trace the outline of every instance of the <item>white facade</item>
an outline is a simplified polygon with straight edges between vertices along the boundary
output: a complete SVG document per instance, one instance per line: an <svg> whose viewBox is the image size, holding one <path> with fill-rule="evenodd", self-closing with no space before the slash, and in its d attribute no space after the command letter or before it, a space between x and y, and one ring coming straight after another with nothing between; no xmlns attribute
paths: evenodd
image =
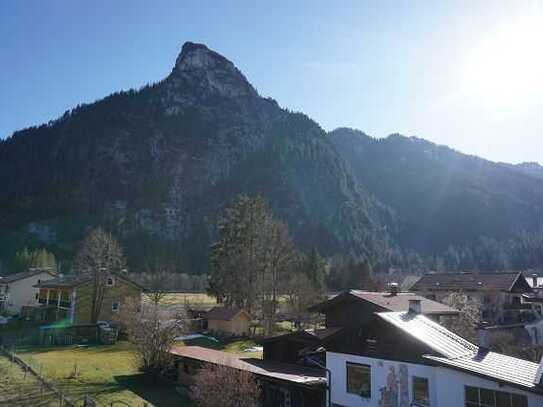
<svg viewBox="0 0 543 407"><path fill-rule="evenodd" d="M3 300L1 304L0 311L9 313L10 314L18 314L23 306L32 305L36 305L36 297L40 289L33 287L40 281L46 281L52 279L53 277L50 273L45 271L8 283L2 283L0 278L0 296Z"/></svg>
<svg viewBox="0 0 543 407"><path fill-rule="evenodd" d="M413 377L427 378L429 386L430 407L465 407L465 386L470 386L524 395L528 398L528 407L543 407L543 396L521 390L515 387L504 385L500 386L497 382L444 367L436 367L395 361L391 361L341 353L327 352L326 357L326 366L332 372L331 383L331 401L333 406L340 407L409 407L413 406ZM347 362L371 366L371 398L364 398L358 395L347 392ZM397 397L397 404L385 402L387 388L393 387L396 383Z"/></svg>

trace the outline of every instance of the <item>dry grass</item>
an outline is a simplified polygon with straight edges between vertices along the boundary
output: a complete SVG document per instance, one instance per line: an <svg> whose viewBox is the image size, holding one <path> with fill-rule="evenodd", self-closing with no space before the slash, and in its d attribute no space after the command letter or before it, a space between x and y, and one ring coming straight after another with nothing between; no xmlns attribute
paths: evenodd
<svg viewBox="0 0 543 407"><path fill-rule="evenodd" d="M214 297L210 296L205 293L169 293L164 296L161 302L162 304L167 305L176 305L183 304L187 303L191 305L204 306L212 306L216 305L216 301ZM145 297L148 302L149 298Z"/></svg>

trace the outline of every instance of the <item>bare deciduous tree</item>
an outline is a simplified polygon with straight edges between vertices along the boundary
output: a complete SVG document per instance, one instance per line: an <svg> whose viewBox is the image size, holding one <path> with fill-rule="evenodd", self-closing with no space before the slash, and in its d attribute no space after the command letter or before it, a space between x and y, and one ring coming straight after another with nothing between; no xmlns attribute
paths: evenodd
<svg viewBox="0 0 543 407"><path fill-rule="evenodd" d="M297 328L301 327L302 321L309 319L309 312L307 311L309 307L317 303L325 298L323 294L313 285L309 277L304 273L297 272L291 274L288 279L285 289L285 293L289 314L295 319L295 325Z"/></svg>
<svg viewBox="0 0 543 407"><path fill-rule="evenodd" d="M467 296L462 293L452 293L445 299L445 303L456 310L460 311L459 315L455 317L450 317L445 320L444 324L448 329L465 338L473 342L478 342L478 327L482 321L481 311L481 307L479 303L473 300L469 300Z"/></svg>
<svg viewBox="0 0 543 407"><path fill-rule="evenodd" d="M106 286L107 278L111 275L119 272L125 267L125 262L121 246L111 234L100 228L92 229L84 239L76 255L74 262L74 271L78 274L89 275L92 279L92 302L90 320L95 323L99 318L101 312Z"/></svg>
<svg viewBox="0 0 543 407"><path fill-rule="evenodd" d="M147 288L146 296L155 304L157 305L163 301L167 294L173 290L175 285L175 275L172 267L165 265L158 261L146 264L147 273L143 274L141 280L142 285Z"/></svg>
<svg viewBox="0 0 543 407"><path fill-rule="evenodd" d="M149 304L129 299L123 306L123 315L118 317L117 321L126 332L129 340L134 344L138 365L141 371L152 375L155 379L172 367L173 359L169 351L175 343L175 338L185 332L186 320L186 315L182 306L178 307L162 308L157 304L153 303Z"/></svg>
<svg viewBox="0 0 543 407"><path fill-rule="evenodd" d="M192 398L199 407L213 407L217 406L228 407L258 407L261 393L261 389L255 378L251 373L217 365L208 364L201 368L195 377L195 382L192 388Z"/></svg>
<svg viewBox="0 0 543 407"><path fill-rule="evenodd" d="M273 221L263 233L266 233L267 249L265 261L265 267L261 275L260 298L264 326L266 335L272 334L275 322L275 318L279 302L279 295L281 291L284 291L289 272L292 272L297 260L297 254L292 241L289 235L288 228L283 222Z"/></svg>

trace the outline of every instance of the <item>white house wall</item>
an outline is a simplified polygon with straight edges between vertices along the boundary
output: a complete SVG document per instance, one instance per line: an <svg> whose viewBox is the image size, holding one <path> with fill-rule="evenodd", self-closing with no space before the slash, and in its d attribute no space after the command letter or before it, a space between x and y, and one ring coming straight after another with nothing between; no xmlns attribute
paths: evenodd
<svg viewBox="0 0 543 407"><path fill-rule="evenodd" d="M28 305L37 305L36 295L40 289L32 287L38 283L38 280L45 281L52 279L51 274L43 272L14 282L9 283L8 300L6 309L9 313L14 314L19 313L22 307Z"/></svg>
<svg viewBox="0 0 543 407"><path fill-rule="evenodd" d="M326 357L327 368L332 372L332 385L331 400L334 406L355 407L410 407L413 399L412 388L413 377L421 377L429 379L430 407L461 407L465 406L464 394L466 385L527 395L530 407L543 407L543 396L538 395L506 386L501 387L495 382L457 371L452 369L378 359L346 354L327 352ZM371 399L366 399L354 394L347 393L346 362L371 365ZM392 371L398 383L404 382L404 385L398 384L398 403L388 405L382 401L383 394L386 390L392 376Z"/></svg>

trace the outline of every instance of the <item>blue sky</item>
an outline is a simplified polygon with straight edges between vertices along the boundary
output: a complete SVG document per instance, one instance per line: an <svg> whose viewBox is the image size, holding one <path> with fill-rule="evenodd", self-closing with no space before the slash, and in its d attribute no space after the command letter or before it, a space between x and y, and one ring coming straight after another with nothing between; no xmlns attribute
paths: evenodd
<svg viewBox="0 0 543 407"><path fill-rule="evenodd" d="M0 137L7 137L15 130L54 119L79 103L88 103L121 89L135 88L161 79L169 73L184 41L203 42L236 63L262 95L274 97L282 106L306 113L328 130L341 126L358 128L373 136L382 137L394 133L417 136L492 160L514 162L543 160L543 95L543 85L526 73L524 67L538 67L540 49L532 49L532 38L543 43L543 31L529 31L528 37L516 34L525 24L526 18L539 15L540 2L470 1L283 1L265 2L243 1L36 1L4 0L0 3ZM501 49L504 36L514 40ZM514 60L519 62L511 66L501 62ZM467 75L466 66L476 67Z"/></svg>

